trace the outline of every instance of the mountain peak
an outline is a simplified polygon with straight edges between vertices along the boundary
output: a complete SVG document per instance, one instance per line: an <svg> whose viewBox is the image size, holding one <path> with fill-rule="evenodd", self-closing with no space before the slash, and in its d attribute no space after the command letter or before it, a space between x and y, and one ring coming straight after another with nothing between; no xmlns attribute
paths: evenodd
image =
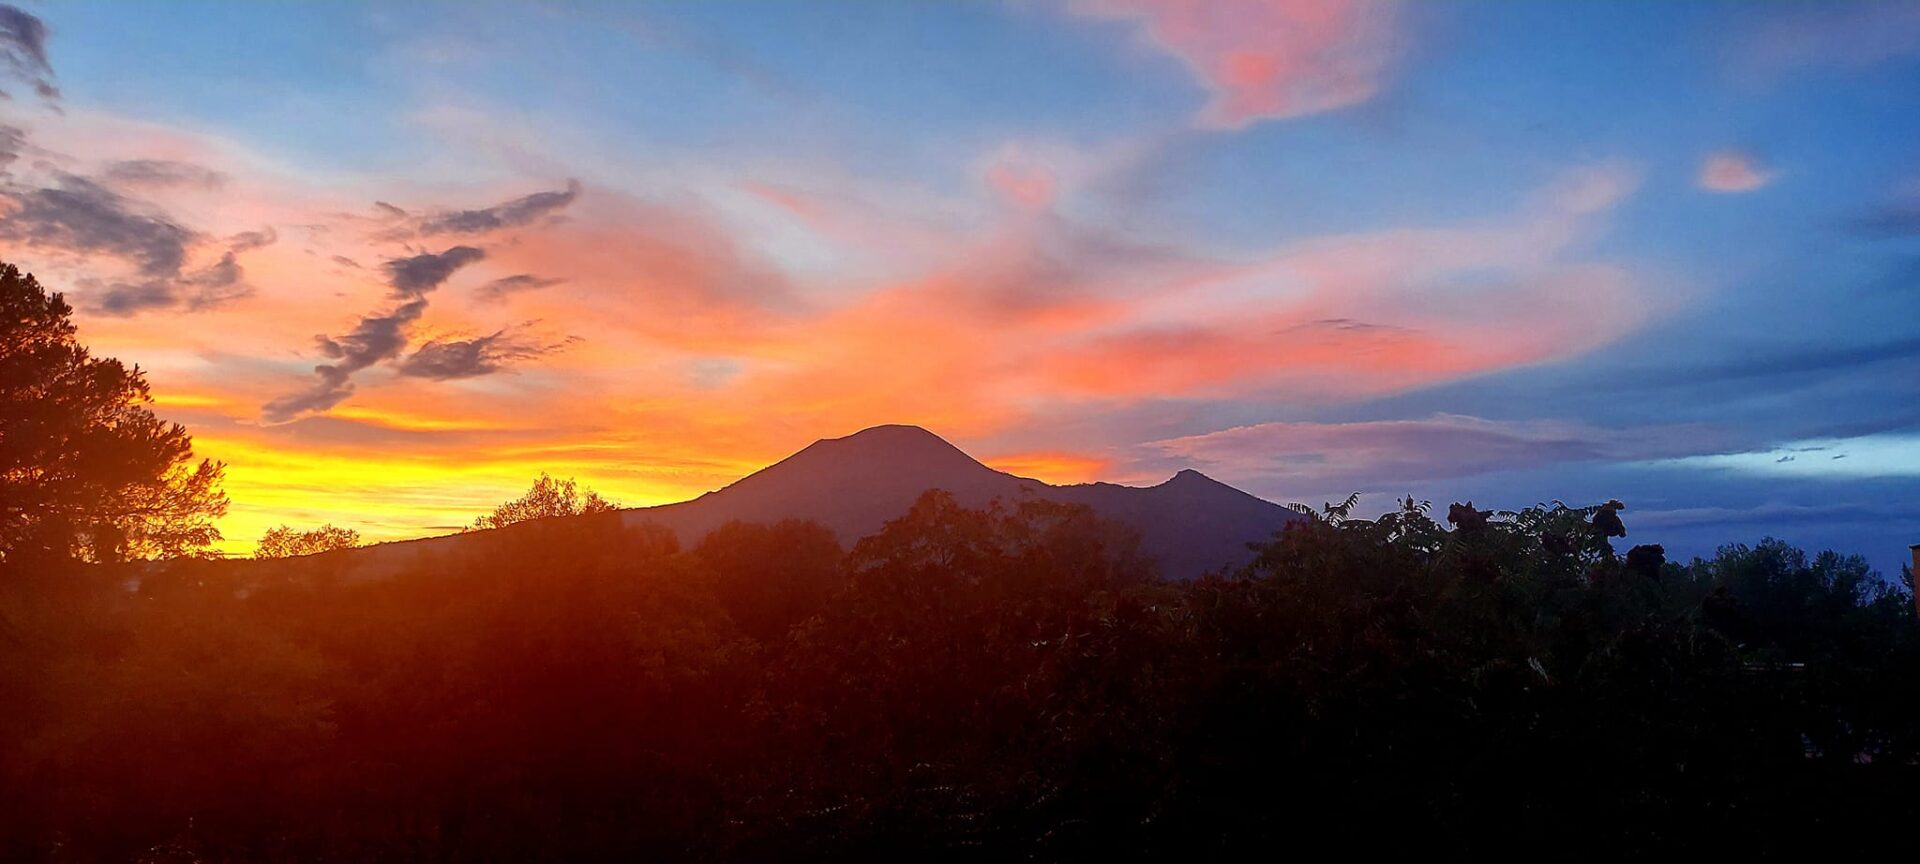
<svg viewBox="0 0 1920 864"><path fill-rule="evenodd" d="M917 426L891 424L871 427L843 437L820 439L781 461L732 484L722 492L738 493L747 488L778 489L777 498L827 493L854 496L875 494L875 483L889 487L900 484L911 485L915 494L927 488L954 488L978 482L981 477L996 474L938 435Z"/></svg>
<svg viewBox="0 0 1920 864"><path fill-rule="evenodd" d="M1177 487L1220 486L1226 485L1192 468L1188 468L1180 470L1161 485Z"/></svg>
<svg viewBox="0 0 1920 864"><path fill-rule="evenodd" d="M920 426L908 424L881 424L866 428L841 438L821 439L823 441L860 442L915 442L928 443L935 442L950 447L950 443L936 434Z"/></svg>
<svg viewBox="0 0 1920 864"><path fill-rule="evenodd" d="M840 438L820 439L801 453L811 451L817 456L830 454L839 459L854 458L899 463L915 463L927 466L980 466L977 461L943 438L919 426L900 424L887 424L870 427Z"/></svg>

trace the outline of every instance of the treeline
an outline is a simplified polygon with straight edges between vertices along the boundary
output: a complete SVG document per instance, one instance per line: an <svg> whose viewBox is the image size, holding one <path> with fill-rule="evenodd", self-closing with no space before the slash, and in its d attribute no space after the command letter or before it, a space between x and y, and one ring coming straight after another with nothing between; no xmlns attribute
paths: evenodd
<svg viewBox="0 0 1920 864"><path fill-rule="evenodd" d="M1376 520L1347 519L1337 506L1279 534L1246 571L1189 582L1159 581L1125 533L1079 509L1041 504L974 512L932 492L907 515L847 551L815 524L729 525L687 550L665 533L590 514L481 532L393 579L344 580L345 551L274 562L199 561L0 570L0 860L1226 860L1343 850L1465 854L1519 851L1554 858L1660 851L1779 854L1806 844L1828 852L1906 840L1920 811L1920 637L1907 589L1877 580L1861 560L1765 542L1681 565L1644 546L1615 557L1616 507L1489 514L1458 506L1444 525L1415 504Z"/></svg>

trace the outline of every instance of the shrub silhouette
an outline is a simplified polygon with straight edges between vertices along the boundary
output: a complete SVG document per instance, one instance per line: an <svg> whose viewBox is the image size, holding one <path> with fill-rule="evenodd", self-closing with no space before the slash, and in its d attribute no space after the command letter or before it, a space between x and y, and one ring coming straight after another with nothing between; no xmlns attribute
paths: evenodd
<svg viewBox="0 0 1920 864"><path fill-rule="evenodd" d="M254 558L281 558L294 557L352 548L360 544L358 531L328 524L308 531L297 531L285 525L276 526L264 533L254 554Z"/></svg>
<svg viewBox="0 0 1920 864"><path fill-rule="evenodd" d="M608 501L591 490L582 491L573 479L556 480L543 472L525 494L518 498L502 503L491 513L477 518L470 530L495 529L533 520L607 512L618 509L618 505Z"/></svg>

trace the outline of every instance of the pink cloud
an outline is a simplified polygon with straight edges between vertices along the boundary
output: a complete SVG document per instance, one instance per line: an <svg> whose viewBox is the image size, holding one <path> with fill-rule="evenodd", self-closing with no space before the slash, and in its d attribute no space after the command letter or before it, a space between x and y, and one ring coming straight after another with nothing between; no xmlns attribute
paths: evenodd
<svg viewBox="0 0 1920 864"><path fill-rule="evenodd" d="M1657 295L1617 265L1581 260L1577 251L1607 211L1633 190L1638 174L1619 165L1604 165L1571 172L1509 218L1475 226L1394 229L1315 238L1283 246L1232 265L1196 265L1164 275L1155 289L1129 297L1106 317L1061 335L1053 350L1023 367L1042 390L1122 401L1171 396L1230 398L1261 396L1327 402L1400 391L1518 366L1564 359L1599 347L1629 332L1663 304Z"/></svg>
<svg viewBox="0 0 1920 864"><path fill-rule="evenodd" d="M1005 162L1000 162L989 167L986 176L987 182L1007 201L1020 207L1030 209L1044 209L1053 203L1056 185L1054 176L1042 167Z"/></svg>
<svg viewBox="0 0 1920 864"><path fill-rule="evenodd" d="M1737 150L1722 150L1708 155L1704 161L1697 178L1697 184L1703 189L1718 193L1742 193L1754 191L1770 183L1776 174L1762 166L1752 155Z"/></svg>
<svg viewBox="0 0 1920 864"><path fill-rule="evenodd" d="M1364 102L1376 93L1392 57L1392 7L1372 0L1228 0L1206 3L1183 0L1090 0L1076 7L1084 14L1137 20L1145 41L1183 61L1197 81L1212 92L1212 99L1199 118L1202 125L1219 128L1240 128L1261 120L1287 118L1329 111Z"/></svg>
<svg viewBox="0 0 1920 864"><path fill-rule="evenodd" d="M1058 413L1119 410L1153 400L1285 399L1292 404L1334 404L1577 355L1614 340L1660 309L1662 296L1621 267L1583 259L1580 251L1611 208L1633 191L1638 173L1622 166L1604 165L1570 172L1506 217L1475 226L1396 229L1303 240L1227 261L1146 245L1055 213L1005 212L1002 223L973 238L954 236L944 258L915 276L869 286L836 304L765 324L752 342L716 333L715 348L730 341L743 371L717 393L741 404L781 404L783 418L805 429L853 428L887 420L924 423L962 436L993 435Z"/></svg>

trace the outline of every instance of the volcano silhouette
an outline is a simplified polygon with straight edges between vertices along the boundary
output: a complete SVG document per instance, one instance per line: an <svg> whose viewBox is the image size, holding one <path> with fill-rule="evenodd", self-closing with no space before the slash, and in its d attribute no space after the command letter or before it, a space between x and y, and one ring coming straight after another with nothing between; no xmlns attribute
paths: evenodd
<svg viewBox="0 0 1920 864"><path fill-rule="evenodd" d="M1187 469L1150 488L1103 483L1057 486L991 469L932 432L910 425L883 425L840 438L819 440L781 461L720 489L687 502L622 511L627 524L654 523L673 530L683 545L692 544L727 521L774 522L789 518L812 520L828 527L846 544L879 531L886 521L901 516L928 489L947 490L962 506L985 507L997 500L1012 504L1031 499L1086 505L1100 515L1138 530L1143 554L1157 560L1165 577L1186 578L1248 562L1253 555L1247 544L1266 540L1299 514Z"/></svg>

